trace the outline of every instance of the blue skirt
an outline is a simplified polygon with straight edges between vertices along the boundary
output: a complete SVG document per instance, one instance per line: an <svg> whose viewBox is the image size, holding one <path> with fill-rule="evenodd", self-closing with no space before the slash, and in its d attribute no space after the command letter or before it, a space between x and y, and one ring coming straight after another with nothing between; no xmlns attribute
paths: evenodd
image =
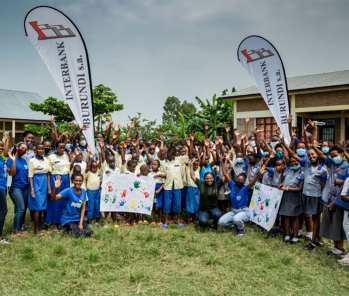
<svg viewBox="0 0 349 296"><path fill-rule="evenodd" d="M90 219L96 218L99 219L100 217L100 199L101 191L99 190L87 190L88 201L87 202L87 209L86 207L87 213L87 218Z"/></svg>
<svg viewBox="0 0 349 296"><path fill-rule="evenodd" d="M186 203L186 197L188 188L189 187L185 186L181 189L181 205L184 210Z"/></svg>
<svg viewBox="0 0 349 296"><path fill-rule="evenodd" d="M35 197L33 198L31 195L30 190L28 190L28 206L29 210L39 211L44 210L46 209L47 205L47 174L34 174L33 179L33 184Z"/></svg>
<svg viewBox="0 0 349 296"><path fill-rule="evenodd" d="M156 207L161 209L163 208L164 200L164 190L161 190L159 194L155 194L153 207L155 208ZM160 183L156 183L155 191L156 190L157 190L163 185Z"/></svg>
<svg viewBox="0 0 349 296"><path fill-rule="evenodd" d="M49 197L47 200L46 223L54 223L59 224L61 220L62 213L65 206L65 200L62 199L52 202ZM62 183L60 187L57 191L57 194L64 190L65 189L70 187L70 183L69 176L68 174L66 175L60 175ZM54 183L54 179L56 179L57 175L55 174L51 174L50 181L51 190L53 191L54 187L55 187Z"/></svg>
<svg viewBox="0 0 349 296"><path fill-rule="evenodd" d="M187 213L195 214L198 212L200 203L200 193L199 188L195 187L189 186L187 191L185 208Z"/></svg>

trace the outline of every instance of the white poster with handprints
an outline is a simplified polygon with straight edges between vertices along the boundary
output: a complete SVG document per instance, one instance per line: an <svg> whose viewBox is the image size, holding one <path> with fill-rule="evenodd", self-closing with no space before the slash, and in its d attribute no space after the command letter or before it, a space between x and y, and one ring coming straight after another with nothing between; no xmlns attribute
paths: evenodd
<svg viewBox="0 0 349 296"><path fill-rule="evenodd" d="M249 209L251 217L251 221L259 225L264 228L268 231L272 228L276 219L277 215L280 205L282 199L283 191L260 183L256 183L254 187L253 194L250 205Z"/></svg>
<svg viewBox="0 0 349 296"><path fill-rule="evenodd" d="M100 206L100 210L104 212L130 212L150 215L152 210L156 182L154 178L142 176L143 177L138 177L128 174L104 174L102 186Z"/></svg>

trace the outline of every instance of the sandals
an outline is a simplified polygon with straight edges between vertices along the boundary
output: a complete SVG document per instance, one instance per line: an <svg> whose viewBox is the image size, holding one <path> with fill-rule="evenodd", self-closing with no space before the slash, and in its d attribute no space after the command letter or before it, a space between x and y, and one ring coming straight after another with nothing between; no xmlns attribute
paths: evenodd
<svg viewBox="0 0 349 296"><path fill-rule="evenodd" d="M149 222L146 220L144 220L143 223L143 225L149 225Z"/></svg>
<svg viewBox="0 0 349 296"><path fill-rule="evenodd" d="M166 223L162 225L162 228L167 229L168 229L168 223L167 225Z"/></svg>

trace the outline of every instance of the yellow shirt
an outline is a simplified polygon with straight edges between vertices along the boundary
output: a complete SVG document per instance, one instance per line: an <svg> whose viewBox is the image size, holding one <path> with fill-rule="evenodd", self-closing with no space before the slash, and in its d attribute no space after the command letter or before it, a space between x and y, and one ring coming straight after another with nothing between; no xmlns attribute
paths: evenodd
<svg viewBox="0 0 349 296"><path fill-rule="evenodd" d="M188 167L187 174L187 181L188 187L197 187L196 183L192 180L190 173L190 169ZM199 169L198 169L194 171L195 177L198 179L200 179L200 176Z"/></svg>
<svg viewBox="0 0 349 296"><path fill-rule="evenodd" d="M89 190L99 190L101 186L101 183L102 177L101 173L98 169L96 173L92 173L90 170L86 175L86 180L85 178L86 184L86 188Z"/></svg>
<svg viewBox="0 0 349 296"><path fill-rule="evenodd" d="M49 160L45 157L43 157L43 160L37 159L36 157L29 159L28 168L28 177L32 177L36 174L46 174L48 173L50 169L50 165Z"/></svg>
<svg viewBox="0 0 349 296"><path fill-rule="evenodd" d="M178 156L180 157L175 157L172 161L168 161L168 160L161 161L161 168L166 177L166 180L164 189L167 190L172 190L172 184L174 184L174 189L182 189L183 187L183 183L181 171L181 166L184 166L188 160L188 156Z"/></svg>
<svg viewBox="0 0 349 296"><path fill-rule="evenodd" d="M81 161L83 162L74 162L73 168L70 172L69 174L70 176L70 180L74 170L74 167L75 165L79 165L81 168L81 173L84 177L84 180L86 179L86 167L87 165L85 161ZM84 181L83 183L81 187L82 188L86 189L86 186ZM72 187L73 185L72 181L71 180L70 183Z"/></svg>
<svg viewBox="0 0 349 296"><path fill-rule="evenodd" d="M64 175L69 174L70 164L70 162L67 154L63 154L62 157L55 153L52 154L47 157L50 163L50 170L51 174L53 174Z"/></svg>
<svg viewBox="0 0 349 296"><path fill-rule="evenodd" d="M156 172L153 171L149 172L148 176L150 177L154 177L156 175L161 174L163 173L159 170ZM155 179L157 184L164 184L165 182L165 178L157 178Z"/></svg>

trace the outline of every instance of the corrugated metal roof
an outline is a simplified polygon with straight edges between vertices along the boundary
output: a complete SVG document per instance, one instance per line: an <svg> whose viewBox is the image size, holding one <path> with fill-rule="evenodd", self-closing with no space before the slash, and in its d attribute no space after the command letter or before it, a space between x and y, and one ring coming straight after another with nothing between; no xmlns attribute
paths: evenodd
<svg viewBox="0 0 349 296"><path fill-rule="evenodd" d="M328 73L310 75L287 78L288 88L289 92L300 90L328 87L345 85L349 85L349 69L344 71L340 71ZM251 87L234 92L221 97L222 98L231 97L235 97L251 95L260 94L256 86Z"/></svg>
<svg viewBox="0 0 349 296"><path fill-rule="evenodd" d="M47 121L49 117L48 115L44 115L42 112L38 112L32 111L29 107L29 103L42 103L44 100L39 94L35 93L26 92L0 89L0 118L5 119L19 119L26 120Z"/></svg>

